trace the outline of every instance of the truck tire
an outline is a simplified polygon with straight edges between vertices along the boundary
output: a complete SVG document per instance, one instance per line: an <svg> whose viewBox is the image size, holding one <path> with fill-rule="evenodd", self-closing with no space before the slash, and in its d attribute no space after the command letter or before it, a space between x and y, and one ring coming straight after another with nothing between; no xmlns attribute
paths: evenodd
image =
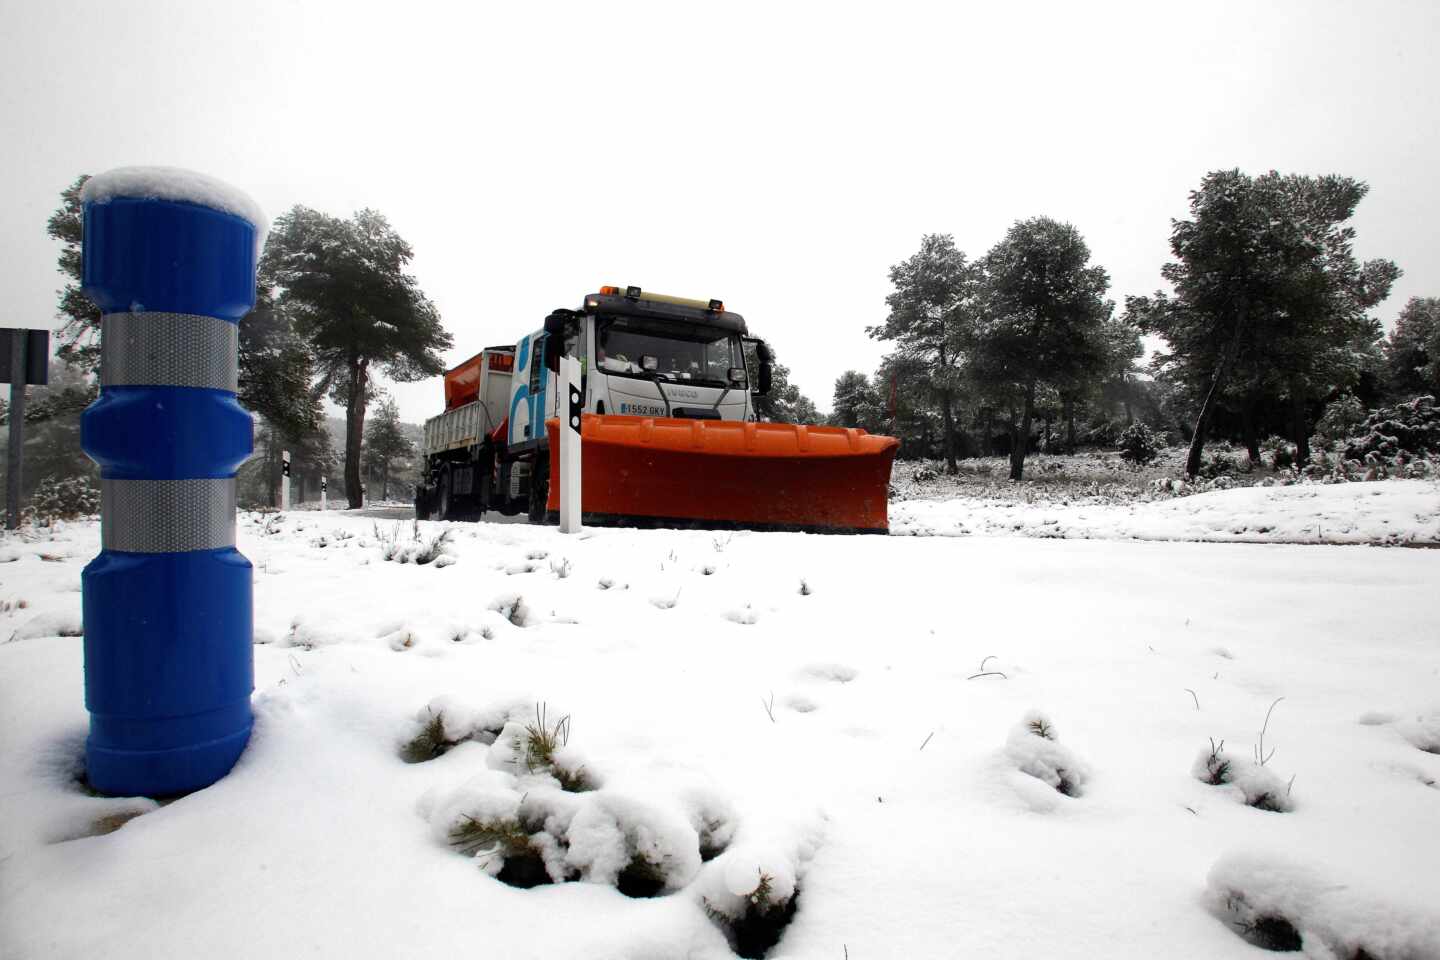
<svg viewBox="0 0 1440 960"><path fill-rule="evenodd" d="M544 523L546 519L549 481L549 461L543 450L538 456L531 478L529 493L529 508L528 512L530 523Z"/></svg>
<svg viewBox="0 0 1440 960"><path fill-rule="evenodd" d="M414 499L415 513L417 520L426 520L430 519L430 497L423 487L417 487Z"/></svg>
<svg viewBox="0 0 1440 960"><path fill-rule="evenodd" d="M452 514L454 510L452 479L450 467L446 465L441 469L436 498L435 518L442 521L452 519Z"/></svg>

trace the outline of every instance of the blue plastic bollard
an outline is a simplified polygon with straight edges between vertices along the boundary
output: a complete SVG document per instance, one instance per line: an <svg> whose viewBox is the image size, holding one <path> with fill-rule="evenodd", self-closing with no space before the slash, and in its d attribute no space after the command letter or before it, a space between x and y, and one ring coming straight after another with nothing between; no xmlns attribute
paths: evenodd
<svg viewBox="0 0 1440 960"><path fill-rule="evenodd" d="M119 196L83 205L83 288L102 310L101 395L82 415L82 448L102 469L102 552L82 573L86 705L91 717L86 753L88 781L98 791L120 795L164 796L199 789L228 774L248 741L252 725L252 567L235 546L235 473L253 449L251 416L236 401L238 321L255 303L256 227L246 219L192 202Z"/></svg>

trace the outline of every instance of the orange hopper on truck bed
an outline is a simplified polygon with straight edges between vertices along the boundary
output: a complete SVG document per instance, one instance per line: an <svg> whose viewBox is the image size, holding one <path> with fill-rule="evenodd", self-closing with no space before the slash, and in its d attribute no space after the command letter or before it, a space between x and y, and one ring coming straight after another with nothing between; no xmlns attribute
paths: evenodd
<svg viewBox="0 0 1440 960"><path fill-rule="evenodd" d="M752 422L585 414L582 419L581 505L583 522L672 527L771 529L822 532L888 532L887 502L890 471L900 442L895 438L873 435L859 429ZM559 422L546 421L552 463L547 512L559 512Z"/></svg>

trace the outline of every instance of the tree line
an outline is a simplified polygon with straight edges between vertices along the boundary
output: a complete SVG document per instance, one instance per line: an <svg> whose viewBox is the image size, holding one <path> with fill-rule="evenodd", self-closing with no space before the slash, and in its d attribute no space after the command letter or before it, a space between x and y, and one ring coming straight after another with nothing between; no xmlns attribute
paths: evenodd
<svg viewBox="0 0 1440 960"><path fill-rule="evenodd" d="M1387 297L1401 270L1389 259L1357 260L1351 221L1368 185L1345 176L1250 175L1230 169L1209 173L1189 196L1189 217L1171 221L1171 259L1159 271L1170 290L1126 298L1122 311L1108 298L1109 280L1075 227L1043 216L1018 222L985 255L971 260L947 234L925 235L918 252L891 268L887 316L866 333L892 346L873 375L847 370L835 383L831 423L900 436L903 456L942 457L952 473L960 456L1009 453L1011 479L1022 479L1026 454L1033 449L1072 450L1079 444L1113 445L1122 428L1137 419L1189 445L1185 473L1199 474L1205 441L1219 437L1240 440L1258 463L1262 438L1277 434L1293 442L1299 466L1310 460L1310 436L1328 405L1364 408L1440 390L1440 299L1412 298L1387 338L1370 311ZM1140 366L1142 334L1155 337L1160 345L1147 365Z"/></svg>
<svg viewBox="0 0 1440 960"><path fill-rule="evenodd" d="M1109 296L1110 281L1075 226L1043 216L1017 222L985 254L971 258L946 233L925 235L916 253L890 268L887 313L865 332L888 347L872 375L849 369L835 381L830 423L897 435L903 457L939 457L951 473L965 456L1008 454L1012 479L1020 480L1028 453L1110 445L1136 420L1189 447L1185 471L1198 474L1206 440L1223 437L1241 442L1258 463L1262 438L1279 435L1293 442L1300 465L1310 458L1310 432L1329 409L1353 419L1381 403L1440 392L1440 298L1412 298L1386 338L1370 311L1387 297L1401 269L1389 259L1357 260L1351 221L1369 187L1347 176L1250 175L1229 169L1207 174L1189 197L1189 217L1171 221L1170 259L1159 271L1169 289L1126 298L1120 310ZM256 306L239 324L240 403L257 416L257 455L241 471L242 500L271 503L279 485L281 451L288 449L301 500L341 463L323 412L326 397L345 408L343 491L351 507L361 506L367 480L385 495L414 476L417 452L403 430L395 404L373 380L377 372L402 383L440 374L451 337L408 269L414 252L378 211L363 210L346 220L298 205L275 221L259 262ZM99 312L81 290L81 176L64 190L46 232L61 245L57 372L27 411L27 494L42 478L94 473L78 446L78 415L97 393ZM757 413L769 421L813 423L823 419L777 359L769 395L756 399ZM1160 345L1143 366L1142 334Z"/></svg>
<svg viewBox="0 0 1440 960"><path fill-rule="evenodd" d="M258 454L241 470L240 484L251 500L273 502L281 474L281 451L290 451L292 471L304 500L307 479L318 492L319 481L341 464L323 412L326 397L344 408L343 492L351 508L361 507L366 479L379 483L384 497L396 473L410 466L416 451L402 429L395 403L373 380L378 372L400 383L442 374L441 352L453 344L436 309L407 270L414 252L379 212L366 209L345 220L297 204L274 222L259 260L255 308L239 322L239 402L257 418ZM84 401L73 405L65 422L73 422L98 389L100 312L81 290L81 191L89 176L80 176L62 193L60 206L47 223L47 233L61 244L58 266L66 281L57 298L62 325L58 333L57 362L68 371L62 380L86 394ZM78 474L90 468L75 443L67 469Z"/></svg>

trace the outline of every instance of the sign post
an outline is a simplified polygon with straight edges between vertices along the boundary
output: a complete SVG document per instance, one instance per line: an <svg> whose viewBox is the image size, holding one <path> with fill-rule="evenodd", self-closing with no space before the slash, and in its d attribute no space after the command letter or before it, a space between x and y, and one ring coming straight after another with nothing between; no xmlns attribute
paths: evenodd
<svg viewBox="0 0 1440 960"><path fill-rule="evenodd" d="M282 450L281 511L288 511L290 507L290 489L291 467L290 454L289 450Z"/></svg>
<svg viewBox="0 0 1440 960"><path fill-rule="evenodd" d="M581 435L583 400L580 389L580 374L579 361L572 357L562 356L559 361L563 395L566 399L565 418L559 429L560 460L559 493L559 529L561 533L572 534L580 531L582 517L581 494Z"/></svg>
<svg viewBox="0 0 1440 960"><path fill-rule="evenodd" d="M90 179L83 192L82 288L101 310L101 396L82 414L81 447L101 467L101 553L82 572L85 690L91 725L86 747L86 776L92 788L108 794L164 797L208 786L228 773L251 736L253 679L252 564L236 550L236 471L253 450L252 419L237 401L238 321L254 306L259 213L242 193L203 175L156 168L124 168Z"/></svg>
<svg viewBox="0 0 1440 960"><path fill-rule="evenodd" d="M8 419L7 477L6 490L6 530L16 530L20 524L23 483L23 438L27 384L43 385L48 383L49 330L0 329L0 382L8 382L11 386Z"/></svg>
<svg viewBox="0 0 1440 960"><path fill-rule="evenodd" d="M321 502L320 508L322 512L328 509L327 502L327 491L328 479L323 475L320 480Z"/></svg>

